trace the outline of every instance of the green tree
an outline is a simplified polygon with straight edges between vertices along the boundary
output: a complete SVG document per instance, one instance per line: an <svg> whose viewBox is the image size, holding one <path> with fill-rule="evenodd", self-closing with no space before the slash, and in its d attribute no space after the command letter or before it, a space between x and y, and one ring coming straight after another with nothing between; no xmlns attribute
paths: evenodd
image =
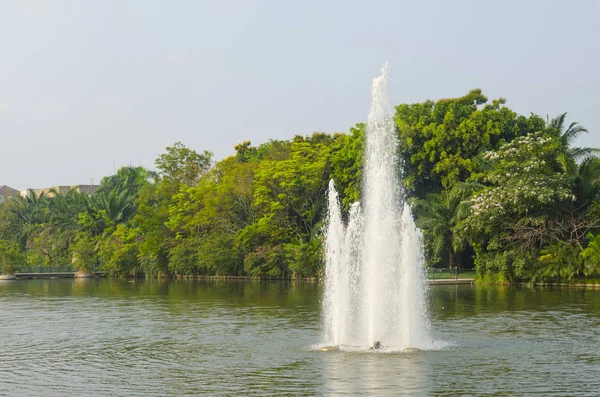
<svg viewBox="0 0 600 397"><path fill-rule="evenodd" d="M25 262L23 255L21 253L19 245L16 242L7 240L0 240L0 274L14 274Z"/></svg>
<svg viewBox="0 0 600 397"><path fill-rule="evenodd" d="M335 182L341 196L341 202L343 210L348 212L352 203L359 201L362 188L362 171L364 159L365 136L366 124L358 124L350 130L350 135L338 134L334 135L334 142L332 147L330 176Z"/></svg>
<svg viewBox="0 0 600 397"><path fill-rule="evenodd" d="M255 183L254 196L255 202L262 212L264 219L272 223L273 229L285 229L285 234L303 239L317 232L325 206L329 171L329 157L331 150L332 138L322 139L323 134L316 134L310 138L296 137L292 143L290 155L288 159L277 161L269 160L261 162L255 174Z"/></svg>
<svg viewBox="0 0 600 397"><path fill-rule="evenodd" d="M193 187L210 168L212 161L212 153L208 151L201 153L195 151L188 148L179 141L174 144L166 148L166 153L161 154L155 163L161 177L165 179L179 182Z"/></svg>
<svg viewBox="0 0 600 397"><path fill-rule="evenodd" d="M137 198L152 182L156 175L142 167L122 167L113 175L104 177L99 188L89 199L86 210L79 213L78 220L81 229L93 235L110 235L119 224L126 224L132 219L137 210Z"/></svg>
<svg viewBox="0 0 600 397"><path fill-rule="evenodd" d="M543 248L538 259L541 265L533 275L531 279L532 282L555 279L559 281L567 279L568 280L572 279L582 272L582 262L579 254L581 252L577 246L563 241L558 241Z"/></svg>
<svg viewBox="0 0 600 397"><path fill-rule="evenodd" d="M165 224L174 237L173 247L181 246L171 258L172 263L171 268L184 274L213 274L222 275L226 274L237 275L243 272L242 264L246 246L240 243L239 236L241 230L257 218L253 200L254 173L257 166L256 162L239 161L232 156L218 163L196 186L181 189L172 198L167 220ZM193 250L194 263L189 263L181 254L186 253L192 255Z"/></svg>
<svg viewBox="0 0 600 397"><path fill-rule="evenodd" d="M72 262L77 271L90 272L97 270L98 266L98 256L97 252L98 238L95 238L84 232L79 232L74 239L73 243L71 244L69 248L72 255Z"/></svg>
<svg viewBox="0 0 600 397"><path fill-rule="evenodd" d="M589 275L597 273L600 271L600 234L595 234L589 233L587 237L589 242L587 246L581 253L581 257L583 260L585 266L584 271L586 275Z"/></svg>
<svg viewBox="0 0 600 397"><path fill-rule="evenodd" d="M496 149L501 143L529 133L542 130L545 122L537 116L533 115L529 118L521 116L504 106L505 99L495 100L488 104L487 99L478 88L463 97L408 105L400 105L396 107L395 121L399 132L399 144L404 172L404 182L411 196L423 198L430 193L438 193L445 189L451 189L456 182L465 182L476 168L475 158L482 152Z"/></svg>
<svg viewBox="0 0 600 397"><path fill-rule="evenodd" d="M501 270L493 266L496 262L491 255L480 255L487 252L502 252L517 246L529 251L539 250L541 241L547 237L547 214L555 213L574 201L575 197L570 190L569 177L556 164L557 156L561 149L560 142L540 132L515 139L503 145L498 151L488 151L481 157L489 163L489 171L478 175L477 178L486 186L469 199L470 213L464 220L458 223L455 229L461 239L470 241L476 248L477 255L476 263L481 274L503 272L502 276L509 280L514 278L527 279L532 277L531 268L522 266L511 268L509 263L504 263Z"/></svg>
<svg viewBox="0 0 600 397"><path fill-rule="evenodd" d="M256 221L243 229L240 234L240 242L251 251L247 254L244 262L246 271L253 275L261 274L272 277L286 277L294 273L286 266L286 252L291 252L291 246L283 247L287 244L297 244L299 249L313 239L319 239L326 202L326 192L331 170L331 154L336 141L340 136L333 137L325 134L315 134L310 137L296 136L290 146L289 157L275 160L265 160L261 161L254 175L254 201L258 215ZM315 267L310 272L297 275L308 276L316 274L320 265L315 263ZM297 267L296 272L302 269Z"/></svg>
<svg viewBox="0 0 600 397"><path fill-rule="evenodd" d="M558 155L557 160L561 165L565 171L574 170L577 168L576 162L581 160L598 154L598 149L587 147L572 147L576 140L582 133L588 133L587 129L576 122L571 122L566 128L566 120L567 112L562 114L548 121L546 128L546 132L551 136L557 139L560 143L562 150Z"/></svg>
<svg viewBox="0 0 600 397"><path fill-rule="evenodd" d="M168 181L161 180L157 184L144 189L137 200L138 206L136 214L132 220L133 225L140 236L139 259L141 263L141 267L145 274L152 276L163 276L169 273L169 262L168 258L170 250L175 244L175 236L165 224L169 219L169 208L173 203L172 197L179 191L179 184Z"/></svg>
<svg viewBox="0 0 600 397"><path fill-rule="evenodd" d="M135 230L124 224L118 224L113 232L109 234L105 233L99 241L98 250L98 257L101 269L107 271L112 275L128 275L135 276L141 274L140 263L138 259L139 249L139 236Z"/></svg>

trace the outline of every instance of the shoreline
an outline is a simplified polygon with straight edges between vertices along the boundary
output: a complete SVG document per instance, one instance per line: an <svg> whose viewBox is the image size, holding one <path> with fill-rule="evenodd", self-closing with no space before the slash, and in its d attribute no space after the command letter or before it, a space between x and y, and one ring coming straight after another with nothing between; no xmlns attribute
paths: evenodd
<svg viewBox="0 0 600 397"><path fill-rule="evenodd" d="M138 278L144 279L148 278L160 280L166 279L169 280L187 280L191 279L202 280L242 280L265 281L289 281L312 282L319 282L319 278L315 277L299 278L272 278L245 276L215 276L197 275L195 276L181 276L159 277L144 277L128 276L122 277L127 279ZM76 272L45 272L43 273L15 273L16 280L39 279L63 279L76 278ZM476 281L472 278L467 278L449 279L429 279L425 281L430 285L442 285L465 284L472 284ZM105 272L93 272L94 277L89 279L106 278L120 278L110 276Z"/></svg>
<svg viewBox="0 0 600 397"><path fill-rule="evenodd" d="M102 278L127 279L138 279L173 280L233 280L256 281L282 281L305 282L319 282L320 279L316 277L304 278L272 278L245 276L208 276L204 275L188 276L138 277L134 276L114 277L110 276L105 272L93 272L94 277L87 278L91 280ZM427 279L426 283L431 286L442 285L494 285L517 286L552 287L593 288L600 288L600 283L559 283L555 282L537 283L510 283L490 284L477 282L475 278L451 278L446 279ZM32 280L35 279L76 279L76 272L45 272L43 273L15 273L15 279L5 280L8 281Z"/></svg>

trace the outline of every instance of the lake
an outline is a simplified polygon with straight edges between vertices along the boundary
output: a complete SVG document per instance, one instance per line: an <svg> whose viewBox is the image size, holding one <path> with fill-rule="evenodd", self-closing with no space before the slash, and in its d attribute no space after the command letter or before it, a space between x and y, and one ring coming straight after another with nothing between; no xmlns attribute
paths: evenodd
<svg viewBox="0 0 600 397"><path fill-rule="evenodd" d="M15 396L318 396L536 395L545 396L597 396L600 392L600 289L457 286L430 286L428 297L434 339L448 343L442 350L399 353L357 352L320 352L311 348L321 340L321 285L308 282L246 281L83 280L62 279L0 282L0 395Z"/></svg>

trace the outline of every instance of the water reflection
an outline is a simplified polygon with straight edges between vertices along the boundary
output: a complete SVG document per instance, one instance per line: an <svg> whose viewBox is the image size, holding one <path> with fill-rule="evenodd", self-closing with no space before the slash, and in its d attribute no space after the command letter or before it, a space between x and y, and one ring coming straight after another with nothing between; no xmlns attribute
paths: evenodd
<svg viewBox="0 0 600 397"><path fill-rule="evenodd" d="M323 390L324 394L329 396L346 395L403 396L429 395L429 385L428 378L429 372L428 363L426 358L427 352L395 353L384 354L367 352L361 353L334 352L332 353L323 353L325 357L326 372L325 379L326 383Z"/></svg>
<svg viewBox="0 0 600 397"><path fill-rule="evenodd" d="M316 352L308 347L321 342L320 286L314 283L221 281L95 280L28 280L0 284L0 395L89 396L171 396L194 395L228 396L313 395L415 396L424 395L554 395L596 396L600 383L600 290L453 286L432 287L428 296L434 339L453 343L452 347L443 350L393 354L366 352Z"/></svg>
<svg viewBox="0 0 600 397"><path fill-rule="evenodd" d="M527 310L540 311L551 310L561 306L571 308L578 307L591 312L600 312L600 290L591 288L501 286L477 286L455 285L453 286L436 286L431 288L429 292L431 313L441 318L448 316L483 315L487 313L526 311Z"/></svg>

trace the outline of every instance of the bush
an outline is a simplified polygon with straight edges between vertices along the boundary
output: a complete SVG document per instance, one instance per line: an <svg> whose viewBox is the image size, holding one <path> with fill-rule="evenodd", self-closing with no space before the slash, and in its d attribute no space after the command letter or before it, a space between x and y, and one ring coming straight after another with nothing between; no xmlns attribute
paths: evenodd
<svg viewBox="0 0 600 397"><path fill-rule="evenodd" d="M96 241L86 233L80 232L75 238L74 242L70 248L72 255L73 263L78 271L89 272L96 270L98 263L98 259L96 251Z"/></svg>
<svg viewBox="0 0 600 397"><path fill-rule="evenodd" d="M254 252L247 254L244 260L244 269L246 273L254 277L289 278L289 271L285 262L285 252L281 246L261 246L256 248Z"/></svg>
<svg viewBox="0 0 600 397"><path fill-rule="evenodd" d="M16 272L25 262L25 258L20 251L18 244L14 242L6 240L0 240L0 273L5 274L12 274Z"/></svg>

